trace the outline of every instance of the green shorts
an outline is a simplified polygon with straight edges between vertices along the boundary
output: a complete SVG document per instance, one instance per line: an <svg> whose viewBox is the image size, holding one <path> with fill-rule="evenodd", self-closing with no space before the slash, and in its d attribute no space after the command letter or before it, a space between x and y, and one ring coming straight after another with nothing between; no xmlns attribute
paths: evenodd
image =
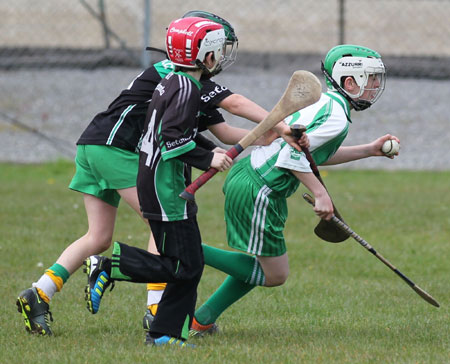
<svg viewBox="0 0 450 364"><path fill-rule="evenodd" d="M225 215L228 245L233 248L260 256L279 256L287 252L283 232L287 216L287 205L286 198L278 196L260 180L251 166L249 156L235 164L229 173L223 188L225 195Z"/></svg>
<svg viewBox="0 0 450 364"><path fill-rule="evenodd" d="M135 187L139 163L139 155L130 151L110 146L98 145L78 145L76 159L75 157L76 172L69 186L70 189L95 196L107 203L118 208L120 196L115 190Z"/></svg>

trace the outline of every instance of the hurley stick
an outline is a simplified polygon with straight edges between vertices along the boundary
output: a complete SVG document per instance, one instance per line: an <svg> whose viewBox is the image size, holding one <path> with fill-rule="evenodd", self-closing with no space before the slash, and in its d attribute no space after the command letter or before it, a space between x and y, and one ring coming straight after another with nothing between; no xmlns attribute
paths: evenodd
<svg viewBox="0 0 450 364"><path fill-rule="evenodd" d="M319 223L314 230L315 234L322 239L329 242L335 243L342 242L348 239L349 235L344 232L340 229L334 224L329 221L321 219ZM302 150L310 164L311 169L316 177L324 187L326 190L326 187L322 179L318 168L308 148L302 146ZM294 124L290 126L292 135L296 138L300 139L303 133L306 132L306 127L300 124ZM333 202L334 215L341 220L343 220L341 216L337 210Z"/></svg>
<svg viewBox="0 0 450 364"><path fill-rule="evenodd" d="M347 234L352 237L361 245L374 255L387 266L399 276L404 281L421 297L426 301L432 305L436 307L440 307L439 303L429 294L424 290L418 286L412 281L402 273L393 265L373 248L370 244L357 234L346 224L335 216L333 216L331 220L335 225L341 229ZM306 193L302 196L307 202L314 206L314 199Z"/></svg>
<svg viewBox="0 0 450 364"><path fill-rule="evenodd" d="M317 77L308 71L296 71L291 77L284 93L281 98L264 120L262 121L233 147L227 151L227 155L233 159L256 140L282 120L293 113L318 101L321 95L322 86ZM195 192L218 172L216 168L210 168L189 185L180 195L181 198L191 202L195 200Z"/></svg>

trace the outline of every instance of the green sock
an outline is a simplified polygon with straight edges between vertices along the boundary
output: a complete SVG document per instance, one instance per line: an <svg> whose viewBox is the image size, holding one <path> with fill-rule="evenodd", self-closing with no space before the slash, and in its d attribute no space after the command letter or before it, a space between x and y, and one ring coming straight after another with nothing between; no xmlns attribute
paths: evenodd
<svg viewBox="0 0 450 364"><path fill-rule="evenodd" d="M251 285L235 278L230 276L228 276L222 284L210 297L203 305L196 310L195 317L200 324L205 325L215 322L220 315L224 311L235 302L244 296L255 287L255 285Z"/></svg>
<svg viewBox="0 0 450 364"><path fill-rule="evenodd" d="M69 272L61 265L57 263L54 263L49 269L48 267L48 271L50 271L56 276L61 278L63 283L67 283L66 282L70 276Z"/></svg>
<svg viewBox="0 0 450 364"><path fill-rule="evenodd" d="M216 248L203 244L202 244L204 256L205 264L221 271L239 280L252 285L259 285L263 286L265 283L265 276L260 264L256 258L247 254L238 252L232 252Z"/></svg>

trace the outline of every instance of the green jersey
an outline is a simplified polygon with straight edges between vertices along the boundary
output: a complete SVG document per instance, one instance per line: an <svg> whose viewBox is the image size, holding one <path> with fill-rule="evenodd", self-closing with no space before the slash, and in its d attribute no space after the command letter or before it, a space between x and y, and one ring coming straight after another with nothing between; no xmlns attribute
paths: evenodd
<svg viewBox="0 0 450 364"><path fill-rule="evenodd" d="M311 172L310 166L304 154L297 151L280 138L268 146L258 147L253 150L251 154L234 165L227 177L224 187L225 199L225 216L227 227L227 239L230 246L236 249L261 256L278 256L285 253L286 249L283 232L288 213L286 199L295 192L299 185L299 180L289 171ZM346 137L348 131L350 119L350 110L349 105L345 99L336 92L323 93L318 102L288 117L285 122L289 124L297 123L307 125L307 132L310 142L310 150L317 164L323 163L333 156Z"/></svg>
<svg viewBox="0 0 450 364"><path fill-rule="evenodd" d="M323 93L318 102L290 116L284 120L289 125L296 123L305 125L310 142L310 151L317 165L322 164L332 157L347 136L350 119L350 110L348 102L336 92ZM301 172L312 172L305 155L287 144L283 139L279 138L270 145L256 148L251 154L251 164L255 172L270 189L278 194L287 198L298 188L299 182L297 178L291 174L289 170Z"/></svg>

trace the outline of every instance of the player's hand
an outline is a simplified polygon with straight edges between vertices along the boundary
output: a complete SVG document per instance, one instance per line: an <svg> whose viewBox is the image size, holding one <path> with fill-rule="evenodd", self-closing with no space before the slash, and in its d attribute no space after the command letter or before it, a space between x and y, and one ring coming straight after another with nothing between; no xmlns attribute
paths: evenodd
<svg viewBox="0 0 450 364"><path fill-rule="evenodd" d="M399 154L398 152L395 154L391 156L387 156L387 155L383 153L381 149L384 143L388 140L393 139L397 141L400 145L400 139L395 136L390 134L387 134L383 136L378 138L369 144L370 151L370 155L373 156L383 156L392 159Z"/></svg>
<svg viewBox="0 0 450 364"><path fill-rule="evenodd" d="M308 148L309 148L310 145L308 137L305 132L300 139L298 139L292 136L292 133L290 128L287 124L283 123L283 127L280 127L280 122L277 126L276 130L281 137L292 147L298 151L301 152L301 146Z"/></svg>
<svg viewBox="0 0 450 364"><path fill-rule="evenodd" d="M332 217L334 213L333 206L331 199L328 194L324 194L324 195L316 197L315 199L315 203L314 210L317 216L318 216L322 219L326 220L330 220Z"/></svg>
<svg viewBox="0 0 450 364"><path fill-rule="evenodd" d="M210 167L214 168L221 172L222 172L230 168L233 162L233 160L227 155L221 152L214 152L214 154L213 158L211 162L211 166Z"/></svg>
<svg viewBox="0 0 450 364"><path fill-rule="evenodd" d="M212 151L212 152L217 153L221 153L225 154L227 151L224 149L219 147L215 147Z"/></svg>
<svg viewBox="0 0 450 364"><path fill-rule="evenodd" d="M297 143L303 148L309 148L310 146L310 144L308 136L306 133L303 133L301 138L297 140Z"/></svg>

